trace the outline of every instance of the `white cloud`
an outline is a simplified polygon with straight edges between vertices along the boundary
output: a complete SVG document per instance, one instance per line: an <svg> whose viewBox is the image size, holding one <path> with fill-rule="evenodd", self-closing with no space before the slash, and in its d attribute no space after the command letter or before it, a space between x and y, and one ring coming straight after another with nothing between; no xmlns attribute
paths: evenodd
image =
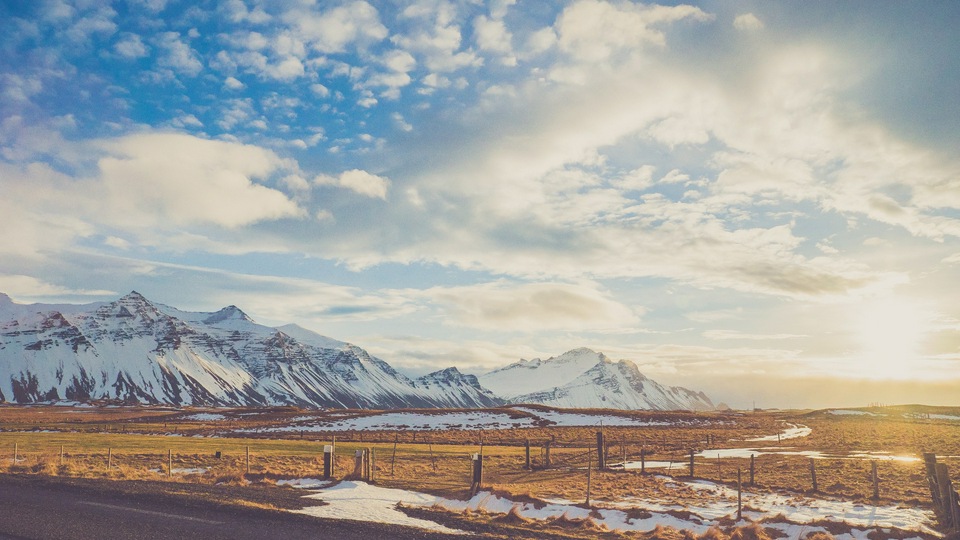
<svg viewBox="0 0 960 540"><path fill-rule="evenodd" d="M231 76L232 77L227 77L224 81L224 87L230 90L240 90L245 89L246 85L237 79Z"/></svg>
<svg viewBox="0 0 960 540"><path fill-rule="evenodd" d="M122 57L128 59L135 59L144 57L149 54L149 50L139 35L130 33L124 33L121 38L114 46L115 52Z"/></svg>
<svg viewBox="0 0 960 540"><path fill-rule="evenodd" d="M315 83L310 86L310 90L319 97L324 98L330 96L330 91L327 87L319 83Z"/></svg>
<svg viewBox="0 0 960 540"><path fill-rule="evenodd" d="M365 1L356 1L321 12L308 8L296 8L286 12L283 18L299 35L317 51L323 53L341 53L353 46L362 48L385 39L388 35L388 29L381 23L377 9Z"/></svg>
<svg viewBox="0 0 960 540"><path fill-rule="evenodd" d="M512 332L535 332L553 330L599 331L613 331L638 325L642 309L630 308L615 300L610 293L593 283L537 283L519 284L500 281L485 284L457 287L428 289L425 293L430 299L444 307L456 324L482 329Z"/></svg>
<svg viewBox="0 0 960 540"><path fill-rule="evenodd" d="M99 192L107 212L114 214L110 221L141 226L148 225L209 223L225 227L239 227L260 221L302 216L304 212L282 193L254 182L253 178L264 178L288 166L273 152L253 146L203 139L175 133L149 133L102 141L98 145L108 153L98 161L99 176L91 181L90 191Z"/></svg>
<svg viewBox="0 0 960 540"><path fill-rule="evenodd" d="M0 292L7 294L15 301L23 303L43 300L48 297L79 296L94 296L113 295L117 293L107 290L96 290L76 289L43 281L31 276L11 274L0 274Z"/></svg>
<svg viewBox="0 0 960 540"><path fill-rule="evenodd" d="M734 20L733 25L737 30L746 31L754 31L763 29L765 25L757 16L752 13L746 13L737 16Z"/></svg>
<svg viewBox="0 0 960 540"><path fill-rule="evenodd" d="M616 5L598 0L579 0L566 8L556 22L560 48L573 57L583 61L594 62L603 61L620 52L638 50L648 46L665 46L665 36L658 26L687 18L704 22L712 18L698 8L686 5L672 7L625 4Z"/></svg>
<svg viewBox="0 0 960 540"><path fill-rule="evenodd" d="M501 62L507 65L515 65L516 63L511 44L512 40L512 35L507 29L503 20L499 19L491 19L481 15L474 20L474 28L475 38L478 48L482 50L498 54L501 58Z"/></svg>
<svg viewBox="0 0 960 540"><path fill-rule="evenodd" d="M177 72L191 77L196 76L202 71L203 65L200 61L197 53L186 43L180 39L180 34L176 32L166 32L159 34L157 40L157 46L165 52L158 60L158 65L169 68Z"/></svg>
<svg viewBox="0 0 960 540"><path fill-rule="evenodd" d="M758 341L781 340L785 340L803 338L807 336L796 334L788 334L784 333L776 334L765 334L745 333L740 331L730 330L709 330L703 333L704 337L714 340L741 340Z"/></svg>
<svg viewBox="0 0 960 540"><path fill-rule="evenodd" d="M457 14L455 6L442 1L438 6L427 8L414 4L404 9L402 16L411 22L413 26L409 31L392 36L391 40L403 49L422 56L424 65L432 72L443 73L453 72L466 67L482 65L483 61L472 49L461 50L462 35L460 26L456 21Z"/></svg>
<svg viewBox="0 0 960 540"><path fill-rule="evenodd" d="M316 185L334 185L348 189L365 196L373 198L386 199L387 192L391 183L389 179L357 169L353 169L341 173L338 177L334 177L323 175L319 175L313 179Z"/></svg>

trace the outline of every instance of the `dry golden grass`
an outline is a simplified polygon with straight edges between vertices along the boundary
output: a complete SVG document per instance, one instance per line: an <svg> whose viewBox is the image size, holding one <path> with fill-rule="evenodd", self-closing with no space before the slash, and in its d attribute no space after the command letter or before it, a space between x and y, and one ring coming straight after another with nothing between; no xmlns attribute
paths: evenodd
<svg viewBox="0 0 960 540"><path fill-rule="evenodd" d="M238 429L268 428L293 422L315 423L321 420L375 414L369 411L314 412L291 408L215 411L224 421L195 421L197 410L180 411L160 408L73 409L66 407L0 407L0 471L61 476L224 484L273 483L282 478L321 477L323 447L337 437L336 479L352 474L354 451L369 448L375 453L375 481L381 485L464 499L468 495L471 477L471 454L480 450L481 437L485 459L484 486L517 501L558 498L582 502L586 496L588 452L596 440L597 427L542 427L500 430L459 429L442 432L403 431L318 433L256 433L257 437L222 436ZM591 500L596 501L642 498L686 505L706 496L661 476L686 477L689 449L771 447L777 443L747 442L748 438L778 432L785 421L813 427L811 436L781 442L784 448L830 452L877 451L916 454L930 450L942 455L960 456L960 423L919 419L772 413L749 414L623 413L650 421L681 422L681 426L604 427L611 464L625 454L628 460L638 460L642 448L651 460L675 462L671 469L651 469L649 474L618 470L591 473ZM869 461L824 459L816 461L820 495L868 502L873 494ZM881 504L925 505L929 498L922 462L879 461ZM810 488L809 460L803 456L763 455L756 458L756 484L751 491L792 490L800 499ZM696 459L696 476L734 486L738 467L747 485L750 459ZM711 538L763 539L769 530L717 530ZM641 538L690 538L685 532L651 531ZM204 469L204 474L168 474L168 452L172 453L173 469ZM554 468L544 469L544 445L549 440ZM530 440L533 470L525 469L524 445ZM530 413L512 408L500 411L521 417ZM947 461L952 471L960 471L960 460ZM249 474L246 465L247 446L251 453ZM15 443L20 461L12 461ZM60 445L66 454L60 463Z"/></svg>

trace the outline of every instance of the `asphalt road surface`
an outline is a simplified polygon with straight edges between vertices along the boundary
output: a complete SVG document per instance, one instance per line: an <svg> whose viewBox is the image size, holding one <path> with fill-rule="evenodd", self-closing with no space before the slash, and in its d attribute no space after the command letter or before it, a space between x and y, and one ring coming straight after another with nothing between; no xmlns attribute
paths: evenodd
<svg viewBox="0 0 960 540"><path fill-rule="evenodd" d="M216 540L221 539L342 539L346 540L405 539L452 539L458 536L441 535L404 527L380 524L318 519L300 515L211 505L206 507L201 500L182 501L174 497L137 497L127 494L54 483L13 482L0 476L0 539L184 539Z"/></svg>

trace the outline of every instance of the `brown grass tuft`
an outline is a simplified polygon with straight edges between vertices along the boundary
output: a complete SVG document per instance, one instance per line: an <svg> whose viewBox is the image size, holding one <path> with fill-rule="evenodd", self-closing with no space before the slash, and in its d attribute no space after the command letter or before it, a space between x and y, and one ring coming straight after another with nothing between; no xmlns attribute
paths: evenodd
<svg viewBox="0 0 960 540"><path fill-rule="evenodd" d="M500 517L494 518L494 521L502 523L518 525L523 525L531 523L531 520L522 516L520 512L521 505L514 505L507 513Z"/></svg>

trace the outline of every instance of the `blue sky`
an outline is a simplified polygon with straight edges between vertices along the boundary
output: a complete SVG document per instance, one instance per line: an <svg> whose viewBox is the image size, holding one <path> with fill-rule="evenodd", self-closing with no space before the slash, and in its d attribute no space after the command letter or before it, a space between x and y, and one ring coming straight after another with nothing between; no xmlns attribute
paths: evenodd
<svg viewBox="0 0 960 540"><path fill-rule="evenodd" d="M953 2L857 2L829 3L713 2L663 5L591 0L564 2L330 2L129 0L125 1L0 2L0 290L21 302L86 302L110 299L134 289L159 302L203 312L236 303L262 324L294 323L357 344L412 374L454 365L478 373L523 357L549 357L581 345L635 361L654 379L700 389L735 406L861 405L871 401L957 403L960 374L960 309L953 300L960 280L960 40L954 27L960 6Z"/></svg>

